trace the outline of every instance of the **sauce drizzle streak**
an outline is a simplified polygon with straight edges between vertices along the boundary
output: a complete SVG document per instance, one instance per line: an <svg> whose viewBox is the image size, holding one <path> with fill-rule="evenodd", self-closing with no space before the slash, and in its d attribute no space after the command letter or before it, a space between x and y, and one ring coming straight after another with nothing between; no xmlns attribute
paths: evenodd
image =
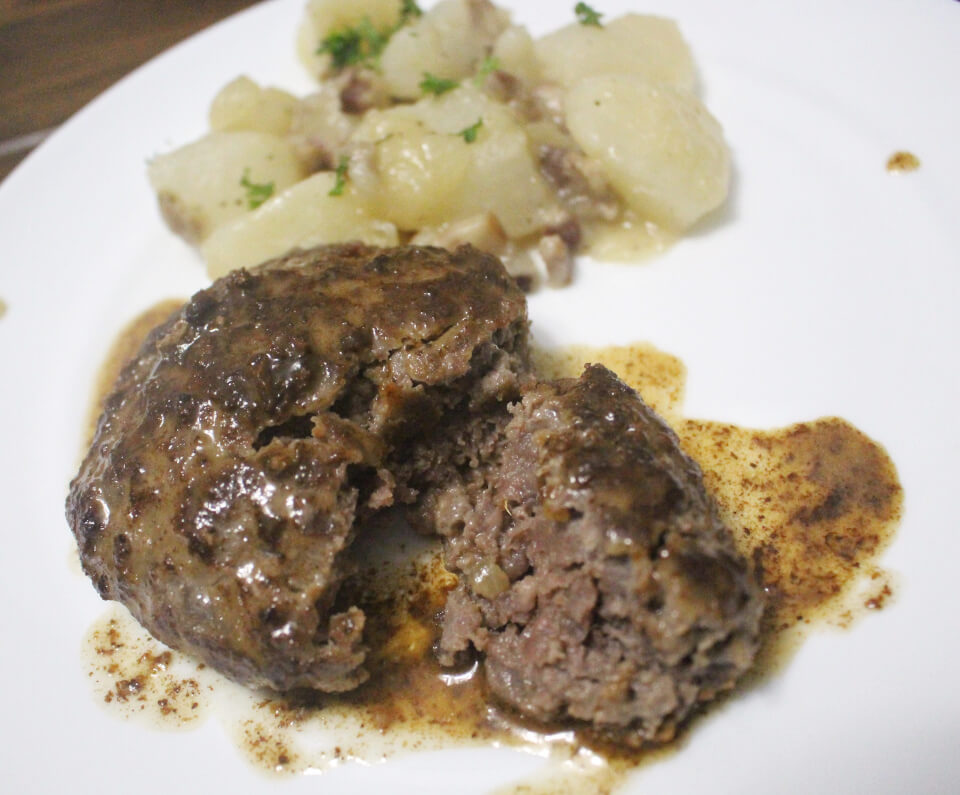
<svg viewBox="0 0 960 795"><path fill-rule="evenodd" d="M566 727L529 726L489 701L476 666L458 672L439 668L430 650L437 637L436 617L456 579L444 569L437 546L388 516L364 532L377 534L377 544L356 543L366 557L357 577L346 585L368 616L371 681L351 693L332 695L302 693L280 696L249 692L155 641L117 606L87 634L90 678L105 705L126 715L146 713L162 725L192 726L210 711L220 716L255 767L276 774L319 772L355 759L373 764L401 752L458 747L512 746L555 761L532 780L515 784L499 792L610 792L634 769L676 749L678 745L636 753L596 747ZM743 554L753 562L768 597L764 645L757 676L769 674L795 650L798 631L826 623L847 627L858 615L884 607L892 594L890 577L875 562L894 534L902 511L902 492L893 464L880 446L841 419L827 418L766 432L680 416L686 370L679 360L646 344L600 349L572 347L556 353L535 352L537 368L547 377L577 376L587 360L608 365L674 426L686 451L702 465L706 483ZM153 325L176 307L167 301L129 327L112 352L99 382L102 395Z"/></svg>

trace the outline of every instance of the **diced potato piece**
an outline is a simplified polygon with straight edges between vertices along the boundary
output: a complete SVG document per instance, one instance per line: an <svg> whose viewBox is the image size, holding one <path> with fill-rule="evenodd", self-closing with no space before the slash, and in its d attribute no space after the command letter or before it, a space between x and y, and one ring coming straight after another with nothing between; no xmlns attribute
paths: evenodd
<svg viewBox="0 0 960 795"><path fill-rule="evenodd" d="M311 171L335 166L340 156L345 153L345 147L356 124L355 119L342 111L338 88L330 83L323 83L317 91L301 99L294 108L290 129L290 139L306 167Z"/></svg>
<svg viewBox="0 0 960 795"><path fill-rule="evenodd" d="M469 244L482 251L497 255L503 252L508 242L506 235L496 216L489 212L441 225L436 228L425 227L420 230L410 242L414 245L435 245L450 249L453 249L463 244Z"/></svg>
<svg viewBox="0 0 960 795"><path fill-rule="evenodd" d="M349 184L339 196L329 195L336 183L335 174L323 171L308 178L272 198L256 210L217 229L205 242L201 248L210 278L217 278L236 268L252 266L285 253L293 248L357 240L374 245L388 246L397 244L396 228L390 223L374 218Z"/></svg>
<svg viewBox="0 0 960 795"><path fill-rule="evenodd" d="M591 257L600 261L628 262L640 260L660 253L675 242L675 235L652 222L639 220L629 209L616 223L601 222L585 225L583 229Z"/></svg>
<svg viewBox="0 0 960 795"><path fill-rule="evenodd" d="M422 95L420 84L426 72L449 78L457 78L461 76L458 72L462 71L456 63L451 63L442 51L438 33L431 26L420 23L401 30L394 34L381 56L381 67L391 94L400 99L414 99Z"/></svg>
<svg viewBox="0 0 960 795"><path fill-rule="evenodd" d="M492 54L501 69L519 77L532 85L541 81L540 66L537 56L535 42L527 30L523 26L512 25L504 30L494 44Z"/></svg>
<svg viewBox="0 0 960 795"><path fill-rule="evenodd" d="M149 163L148 174L166 221L174 231L193 243L201 242L218 226L247 213L251 207L250 198L266 198L249 192L249 185L273 186L272 193L282 191L305 176L291 145L284 139L263 132L239 131L235 132L213 132L192 143L166 154L157 156Z"/></svg>
<svg viewBox="0 0 960 795"><path fill-rule="evenodd" d="M363 183L367 194L380 213L406 231L490 212L494 213L507 235L514 238L528 234L551 222L558 213L555 197L536 167L524 133L509 111L468 83L458 88L439 97L428 97L415 104L370 113L357 129L353 141L374 145L374 166L378 179L372 184ZM475 139L467 143L462 132L482 120Z"/></svg>
<svg viewBox="0 0 960 795"><path fill-rule="evenodd" d="M309 0L297 34L297 51L300 58L311 74L319 78L327 71L330 61L329 55L316 53L325 38L335 31L356 27L365 19L378 31L390 31L397 25L402 5L400 0Z"/></svg>
<svg viewBox="0 0 960 795"><path fill-rule="evenodd" d="M546 80L569 86L583 78L605 74L624 73L641 75L650 81L666 83L687 90L694 90L696 79L696 71L689 49L674 21L660 17L634 14L627 14L599 27L573 23L536 41L536 50Z"/></svg>
<svg viewBox="0 0 960 795"><path fill-rule="evenodd" d="M381 112L380 118L385 121L392 119L401 120L431 131L455 136L461 131L481 118L484 120L483 131L489 134L491 130L518 126L504 106L493 101L471 83L467 82L453 90L438 96L428 96L413 104L401 105ZM385 130L375 133L380 138Z"/></svg>
<svg viewBox="0 0 960 795"><path fill-rule="evenodd" d="M335 31L353 27L366 19L378 30L386 30L395 27L399 21L402 5L401 0L308 0L304 18L311 20L320 39Z"/></svg>
<svg viewBox="0 0 960 795"><path fill-rule="evenodd" d="M471 75L490 47L509 22L508 14L485 0L443 0L412 24L404 27L393 35L380 57L381 69L392 95L403 99L416 99L422 95L420 84L425 73L448 79L462 79Z"/></svg>
<svg viewBox="0 0 960 795"><path fill-rule="evenodd" d="M470 165L471 153L462 139L449 134L435 133L413 124L403 127L397 124L396 132L377 144L375 166L380 178L378 203L384 215L403 229L410 230L441 223L447 218L450 207L458 204L460 188Z"/></svg>
<svg viewBox="0 0 960 795"><path fill-rule="evenodd" d="M560 148L576 148L567 132L549 120L541 120L526 124L526 132L531 146L536 150L542 146L550 146Z"/></svg>
<svg viewBox="0 0 960 795"><path fill-rule="evenodd" d="M727 195L730 169L729 156L720 125L694 95L666 85L649 83L636 75L609 75L586 79L570 88L564 99L568 125L573 137L586 154L598 161L611 185L642 218L652 220L674 231L687 228L706 213L721 204Z"/></svg>
<svg viewBox="0 0 960 795"><path fill-rule="evenodd" d="M459 186L459 202L448 210L449 218L462 218L486 212L494 213L508 236L515 239L534 232L555 221L560 214L555 194L545 181L532 155L526 134L511 112L468 82L458 89L436 98L424 100L413 106L432 129L455 135L480 119L482 123L475 141L466 145L471 156L470 166Z"/></svg>
<svg viewBox="0 0 960 795"><path fill-rule="evenodd" d="M211 103L209 121L211 129L217 131L251 130L284 136L289 130L294 109L298 101L293 95L279 89L270 87L263 88L248 77L242 76L235 79L222 88Z"/></svg>
<svg viewBox="0 0 960 795"><path fill-rule="evenodd" d="M457 218L485 211L494 212L509 237L516 239L538 231L562 217L555 195L539 171L531 156L527 140L521 128L517 126L512 129L492 129L486 141L478 139L471 168L461 187L461 198L457 211Z"/></svg>

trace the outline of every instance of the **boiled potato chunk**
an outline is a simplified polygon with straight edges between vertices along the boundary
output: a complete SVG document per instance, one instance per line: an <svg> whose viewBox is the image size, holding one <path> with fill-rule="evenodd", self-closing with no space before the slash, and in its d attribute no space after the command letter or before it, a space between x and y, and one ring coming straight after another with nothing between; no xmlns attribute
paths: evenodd
<svg viewBox="0 0 960 795"><path fill-rule="evenodd" d="M606 74L625 73L640 75L651 81L667 83L682 89L693 90L696 79L695 67L690 51L677 26L672 20L655 16L627 14L599 27L573 23L536 41L536 50L545 79L568 87L582 78Z"/></svg>
<svg viewBox="0 0 960 795"><path fill-rule="evenodd" d="M452 135L433 132L415 124L398 124L394 128L394 133L376 145L375 165L379 178L377 203L384 215L402 229L411 230L442 223L448 216L449 207L459 203L460 188L470 166L471 154L463 140Z"/></svg>
<svg viewBox="0 0 960 795"><path fill-rule="evenodd" d="M482 131L487 134L497 131L518 128L510 113L503 105L492 100L469 81L455 89L439 96L429 96L412 105L401 105L384 112L384 116L395 113L395 118L411 120L420 126L436 132L454 136L479 119L483 119ZM486 138L481 134L475 141L481 144Z"/></svg>
<svg viewBox="0 0 960 795"><path fill-rule="evenodd" d="M720 125L693 94L662 84L650 83L635 75L608 75L585 79L569 89L564 101L569 130L578 145L601 165L610 184L639 216L676 231L686 228L723 202L727 194L730 170L729 156Z"/></svg>
<svg viewBox="0 0 960 795"><path fill-rule="evenodd" d="M287 252L292 248L358 240L372 245L389 246L397 244L396 228L391 224L373 217L366 206L348 184L339 196L329 195L336 183L336 176L331 172L320 172L306 179L272 198L256 210L217 229L202 245L201 252L207 264L208 275L215 279L236 268L249 267Z"/></svg>
<svg viewBox="0 0 960 795"><path fill-rule="evenodd" d="M230 82L219 91L211 104L209 119L211 130L218 131L252 130L282 136L289 132L293 113L298 101L293 95L276 88L260 86L248 77L242 76Z"/></svg>
<svg viewBox="0 0 960 795"><path fill-rule="evenodd" d="M534 162L524 131L505 107L493 101L469 83L464 85L439 97L427 97L414 104L370 112L355 132L353 141L369 143L374 149L375 183L363 186L374 208L401 229L410 231L492 211L510 238L533 233L557 217L557 201ZM479 122L474 140L467 142L463 132Z"/></svg>
<svg viewBox="0 0 960 795"><path fill-rule="evenodd" d="M303 23L312 25L316 37L314 47L318 46L321 40L333 32L357 26L366 19L378 30L387 30L396 26L399 21L402 5L401 0L308 0Z"/></svg>
<svg viewBox="0 0 960 795"><path fill-rule="evenodd" d="M487 54L492 44L510 22L507 13L481 0L443 0L412 24L402 28L393 35L380 57L381 71L393 96L405 99L416 99L423 95L420 85L425 73L448 79L461 79L472 75L477 65Z"/></svg>
<svg viewBox="0 0 960 795"><path fill-rule="evenodd" d="M526 81L530 84L535 84L541 82L542 78L534 40L527 30L523 26L512 25L503 31L494 44L492 54L497 67Z"/></svg>
<svg viewBox="0 0 960 795"><path fill-rule="evenodd" d="M401 0L309 0L297 34L297 51L301 60L312 74L320 78L327 70L330 63L329 55L316 53L322 41L333 32L355 27L367 20L377 32L391 31L398 23L401 9Z"/></svg>
<svg viewBox="0 0 960 795"><path fill-rule="evenodd" d="M306 176L289 142L277 136L261 132L238 131L234 132L213 132L192 143L153 159L148 166L148 174L166 221L174 231L193 243L201 242L218 226L247 213L251 207L250 185L262 185L265 192L277 193ZM262 193L253 195L265 198Z"/></svg>
<svg viewBox="0 0 960 795"><path fill-rule="evenodd" d="M531 156L527 139L521 128L494 129L486 140L478 140L479 145L473 151L472 165L460 189L461 198L455 217L464 217L487 211L494 213L508 236L515 239L536 233L562 217L555 194L546 183Z"/></svg>
<svg viewBox="0 0 960 795"><path fill-rule="evenodd" d="M356 125L356 118L343 112L337 86L325 83L316 91L300 100L294 108L289 135L299 155L312 172L333 166L345 152L349 138Z"/></svg>
<svg viewBox="0 0 960 795"><path fill-rule="evenodd" d="M489 0L431 0L423 12L400 0L307 0L296 47L321 85L303 99L240 76L222 88L209 107L210 135L152 161L148 174L168 225L200 248L212 277L284 254L292 248L355 240L393 246L400 240L451 245L468 241L501 255L518 279L533 284L544 263L569 266L572 249L621 257L663 245L725 200L731 165L720 127L695 95L696 73L690 52L673 20L630 13L599 26L572 24L538 40ZM317 51L326 40L340 57ZM450 83L423 85L427 74ZM576 228L576 239L556 235Z"/></svg>

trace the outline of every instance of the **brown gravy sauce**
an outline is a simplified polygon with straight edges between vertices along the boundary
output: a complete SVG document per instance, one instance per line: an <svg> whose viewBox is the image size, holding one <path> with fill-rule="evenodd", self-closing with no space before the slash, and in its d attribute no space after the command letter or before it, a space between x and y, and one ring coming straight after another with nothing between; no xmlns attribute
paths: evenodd
<svg viewBox="0 0 960 795"><path fill-rule="evenodd" d="M84 444L84 454L92 441L103 406L104 401L111 392L114 384L126 363L133 358L151 331L166 320L186 302L181 299L166 299L149 308L131 321L120 332L109 349L96 377Z"/></svg>
<svg viewBox="0 0 960 795"><path fill-rule="evenodd" d="M84 655L88 662L88 676L95 694L108 706L124 717L144 720L148 725L170 729L185 728L201 722L208 714L215 680L202 664L198 664L158 643L118 604L112 602L109 608L88 631L84 641Z"/></svg>
<svg viewBox="0 0 960 795"><path fill-rule="evenodd" d="M891 154L886 163L886 168L888 172L911 172L917 170L921 164L919 158L914 154L908 151L898 151Z"/></svg>
<svg viewBox="0 0 960 795"><path fill-rule="evenodd" d="M275 774L319 772L353 760L374 764L398 753L468 746L510 746L552 760L536 777L504 787L498 793L576 793L613 791L634 770L678 749L684 737L664 748L635 753L599 747L565 727L530 726L489 701L475 668L454 672L437 666L430 651L436 636L435 618L456 579L444 569L437 546L386 516L378 532L378 558L364 561L363 574L347 586L368 615L370 681L351 693L280 695L249 692L152 639L121 607L115 606L88 631L85 654L93 688L106 707L125 717L146 718L156 726L188 728L215 713L255 768ZM678 359L644 344L596 349L575 346L559 352L535 352L536 367L547 377L577 376L586 361L603 362L634 388L675 428L686 451L702 465L706 482L744 555L753 562L768 599L764 646L753 680L767 676L789 658L804 630L826 624L845 627L862 614L884 607L892 595L891 577L875 563L895 531L902 509L902 492L892 463L882 448L844 421L831 417L767 432L680 416L686 369ZM112 350L100 377L98 406L124 364L152 327L169 315L177 302L165 302L130 325Z"/></svg>
<svg viewBox="0 0 960 795"><path fill-rule="evenodd" d="M893 596L893 576L875 563L896 532L902 512L903 494L894 465L883 448L843 419L831 417L771 430L756 430L718 422L684 418L681 414L685 369L681 361L646 344L597 349L574 347L559 353L539 354L537 361L540 371L553 377L576 376L586 360L604 363L637 391L676 430L684 450L702 466L705 483L742 554L751 561L767 596L764 645L754 673L765 675L787 662L805 628L824 625L847 628L857 617L887 605Z"/></svg>

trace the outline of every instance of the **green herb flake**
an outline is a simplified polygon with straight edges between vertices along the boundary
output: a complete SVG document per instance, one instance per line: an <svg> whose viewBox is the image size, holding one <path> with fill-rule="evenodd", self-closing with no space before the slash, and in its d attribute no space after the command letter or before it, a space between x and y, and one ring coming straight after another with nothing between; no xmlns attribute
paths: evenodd
<svg viewBox="0 0 960 795"><path fill-rule="evenodd" d="M265 202L273 195L275 187L274 182L264 183L261 184L250 181L249 176L249 169L245 169L239 184L246 189L247 194L246 197L249 210L256 209Z"/></svg>
<svg viewBox="0 0 960 795"><path fill-rule="evenodd" d="M348 28L339 31L335 31L323 39L316 51L317 54L330 54L335 68L341 69L348 65L359 62L363 58L362 51L362 42L358 29Z"/></svg>
<svg viewBox="0 0 960 795"><path fill-rule="evenodd" d="M501 62L496 56L488 55L481 63L476 71L475 82L478 86L482 85L486 78L492 73L501 69Z"/></svg>
<svg viewBox="0 0 960 795"><path fill-rule="evenodd" d="M590 26L602 27L601 18L603 14L596 11L584 2L578 2L574 9L577 18L581 25Z"/></svg>
<svg viewBox="0 0 960 795"><path fill-rule="evenodd" d="M478 118L478 121L455 134L463 137L464 141L469 144L474 142L477 138L478 133L483 124L482 118Z"/></svg>
<svg viewBox="0 0 960 795"><path fill-rule="evenodd" d="M334 185L327 195L334 196L342 196L347 180L349 159L345 156L341 156L335 171L336 180Z"/></svg>
<svg viewBox="0 0 960 795"><path fill-rule="evenodd" d="M401 0L401 6L399 27L403 25L415 18L422 16L423 12L414 0Z"/></svg>
<svg viewBox="0 0 960 795"><path fill-rule="evenodd" d="M368 58L374 58L378 57L385 47L389 40L393 32L392 30L382 31L378 31L373 25L369 18L364 17L358 25L359 32L369 51Z"/></svg>
<svg viewBox="0 0 960 795"><path fill-rule="evenodd" d="M316 50L316 54L330 54L335 70L341 70L350 65L364 65L376 67L378 58L395 32L413 20L421 16L423 12L414 0L401 0L399 18L396 25L385 30L377 30L368 17L364 17L355 27L348 27L333 32L323 39Z"/></svg>
<svg viewBox="0 0 960 795"><path fill-rule="evenodd" d="M424 72L424 76L419 86L424 93L431 93L435 95L440 95L456 88L459 86L459 81L437 77L428 72Z"/></svg>
<svg viewBox="0 0 960 795"><path fill-rule="evenodd" d="M335 69L340 70L350 65L365 64L373 64L384 49L393 31L378 31L367 17L364 17L359 24L354 27L335 31L323 39L316 51L317 54L330 54Z"/></svg>

